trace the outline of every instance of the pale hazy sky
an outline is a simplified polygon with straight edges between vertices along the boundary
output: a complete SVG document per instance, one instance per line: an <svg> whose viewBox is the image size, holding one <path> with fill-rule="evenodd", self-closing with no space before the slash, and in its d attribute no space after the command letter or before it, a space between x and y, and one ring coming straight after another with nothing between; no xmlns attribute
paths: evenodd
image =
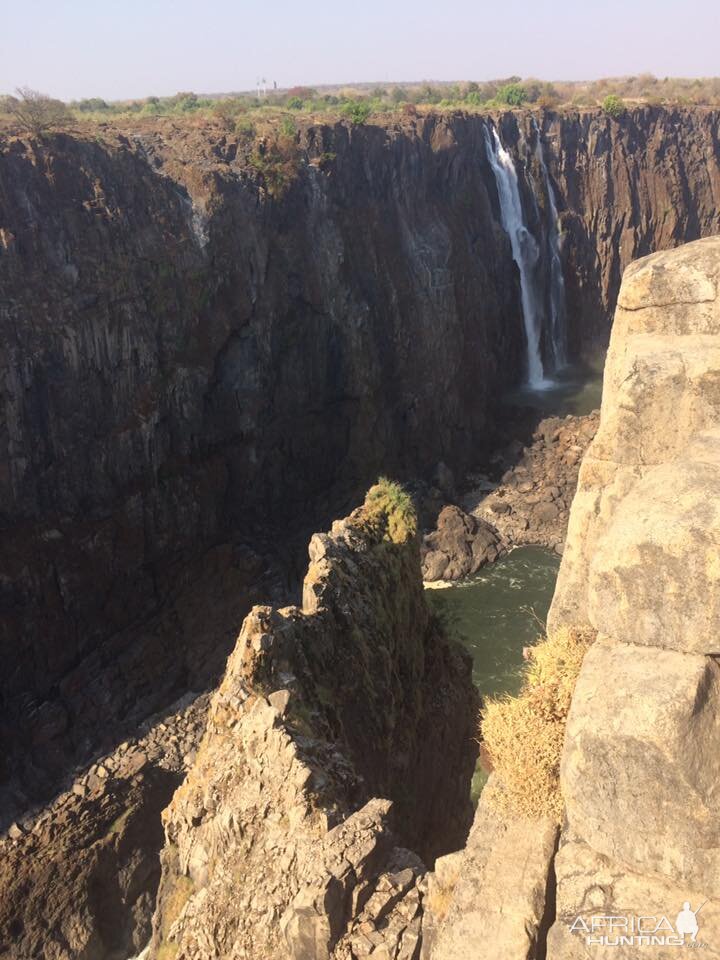
<svg viewBox="0 0 720 960"><path fill-rule="evenodd" d="M439 79L491 79L515 74L550 79L586 79L650 71L658 76L708 76L720 74L720 0L460 0L367 0L350 4L323 0L125 0L4 0L0 26L0 94L23 84L64 99L97 96L114 99L170 94L190 90L198 93L250 89L260 75L282 86L346 82Z"/></svg>

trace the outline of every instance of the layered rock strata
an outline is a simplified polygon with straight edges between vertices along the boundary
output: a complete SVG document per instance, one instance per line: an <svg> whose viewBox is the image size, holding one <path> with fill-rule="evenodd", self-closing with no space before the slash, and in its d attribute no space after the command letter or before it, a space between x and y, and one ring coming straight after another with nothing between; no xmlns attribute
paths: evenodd
<svg viewBox="0 0 720 960"><path fill-rule="evenodd" d="M477 751L474 740L478 701L471 679L469 658L430 615L423 594L417 538L388 510L373 507L367 504L311 541L302 608L255 608L245 621L221 685L213 697L206 732L191 771L164 816L166 839L151 958L171 955L178 960L230 957L258 960L356 960L369 954L415 960L421 945L421 878L436 856L462 846L471 818L469 787Z"/></svg>

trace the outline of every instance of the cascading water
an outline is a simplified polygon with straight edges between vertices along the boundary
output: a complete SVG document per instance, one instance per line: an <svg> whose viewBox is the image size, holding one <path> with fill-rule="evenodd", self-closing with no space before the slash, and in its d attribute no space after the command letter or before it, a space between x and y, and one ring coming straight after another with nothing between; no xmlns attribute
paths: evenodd
<svg viewBox="0 0 720 960"><path fill-rule="evenodd" d="M541 317L532 283L532 274L539 257L539 248L534 238L525 226L516 170L512 157L502 144L495 128L492 127L492 141L488 129L484 130L488 158L495 177L500 205L502 224L510 239L513 258L518 267L520 275L521 297L527 345L528 384L534 388L541 388L548 385L544 375L540 345L541 331Z"/></svg>
<svg viewBox="0 0 720 960"><path fill-rule="evenodd" d="M539 130L533 120L537 136L536 154L543 176L549 210L549 223L547 232L550 269L550 339L553 356L553 367L556 371L567 364L567 334L565 304L565 289L560 252L560 243L559 220L555 195L544 158Z"/></svg>

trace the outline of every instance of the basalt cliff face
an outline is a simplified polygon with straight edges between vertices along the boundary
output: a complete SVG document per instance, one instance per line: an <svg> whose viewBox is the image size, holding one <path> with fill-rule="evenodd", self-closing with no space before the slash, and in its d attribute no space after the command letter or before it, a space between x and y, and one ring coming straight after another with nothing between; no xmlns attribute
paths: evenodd
<svg viewBox="0 0 720 960"><path fill-rule="evenodd" d="M103 143L57 136L50 145L5 142L0 161L0 320L3 332L2 509L2 641L3 754L7 774L21 772L25 791L42 790L96 737L98 714L107 730L140 702L146 713L221 670L238 626L253 601L267 598L257 544L329 510L330 497L354 495L382 470L401 474L465 458L487 433L489 401L522 367L521 316L509 244L493 216L478 131L467 130L461 150L446 121L430 121L419 130L325 128L309 131L298 176L281 200L269 198L256 171L235 156L238 144L218 131L124 136ZM329 172L319 169L321 155L335 154Z"/></svg>
<svg viewBox="0 0 720 960"><path fill-rule="evenodd" d="M430 615L423 594L418 539L372 499L372 490L363 507L312 540L301 608L254 608L246 619L221 684L212 700L205 735L191 770L163 817L166 835L151 957L181 960L244 957L260 960L352 960L369 954L413 960L420 950L422 877L437 855L462 846L472 815L468 793L477 751L475 735L478 700L471 679L470 658Z"/></svg>
<svg viewBox="0 0 720 960"><path fill-rule="evenodd" d="M541 127L549 156L548 165L559 192L560 221L565 234L562 247L571 345L576 351L593 338L607 339L625 267L637 258L720 232L720 118L717 111L649 108L635 111L620 124L589 114L548 118Z"/></svg>
<svg viewBox="0 0 720 960"><path fill-rule="evenodd" d="M98 726L111 737L124 719L142 717L215 677L232 645L233 631L253 602L269 595L265 542L281 539L294 519L324 516L383 471L418 476L442 461L460 471L483 456L493 428L495 397L523 377L525 349L518 280L485 147L488 117L455 115L409 118L393 126L315 126L298 133L299 161L283 195L270 196L262 172L248 164L239 139L216 128L197 130L170 123L158 130L102 131L98 138L58 136L43 144L5 138L0 145L0 330L3 336L0 503L3 543L0 573L2 687L3 776L15 805L51 789L63 771L98 745ZM633 257L720 230L719 116L713 111L644 109L616 122L599 115L504 115L495 121L516 163L525 216L540 253L534 279L538 301L546 307L550 188L560 214L570 350L576 353L606 336L622 269Z"/></svg>

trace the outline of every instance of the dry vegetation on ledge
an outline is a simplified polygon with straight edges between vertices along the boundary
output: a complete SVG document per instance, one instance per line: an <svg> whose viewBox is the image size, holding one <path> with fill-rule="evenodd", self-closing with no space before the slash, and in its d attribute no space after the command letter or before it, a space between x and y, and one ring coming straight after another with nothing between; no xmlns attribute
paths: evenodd
<svg viewBox="0 0 720 960"><path fill-rule="evenodd" d="M563 628L530 648L523 687L518 696L486 701L481 726L482 737L497 775L487 786L488 799L495 808L504 813L536 819L549 817L560 820L563 808L560 786L560 762L567 718L575 685L585 653L594 639L594 635Z"/></svg>
<svg viewBox="0 0 720 960"><path fill-rule="evenodd" d="M395 543L401 544L417 535L417 516L411 497L401 485L384 477L380 477L378 481L367 493L362 510L364 519L373 525L378 525L382 531L383 536Z"/></svg>

